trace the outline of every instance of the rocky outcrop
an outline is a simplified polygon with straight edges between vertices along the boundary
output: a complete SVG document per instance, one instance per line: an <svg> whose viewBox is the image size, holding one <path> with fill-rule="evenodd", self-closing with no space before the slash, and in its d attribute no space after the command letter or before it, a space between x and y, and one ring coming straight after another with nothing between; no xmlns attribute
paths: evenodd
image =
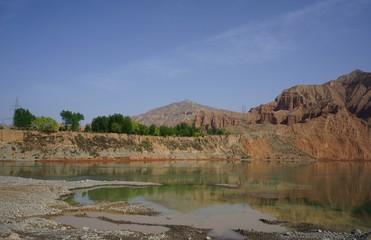
<svg viewBox="0 0 371 240"><path fill-rule="evenodd" d="M131 117L136 121L142 124L148 125L155 124L158 126L164 125L169 126L175 126L180 123L185 122L189 124L195 125L197 127L202 127L208 129L213 126L219 128L223 128L229 126L236 126L242 124L242 114L240 113L224 110L217 109L198 104L192 101L188 100L183 100L185 101L173 103L169 105L162 107L154 109L146 113Z"/></svg>
<svg viewBox="0 0 371 240"><path fill-rule="evenodd" d="M355 70L349 74L341 76L337 80L331 81L321 85L308 85L296 86L285 90L272 102L264 104L250 110L246 119L251 123L270 124L274 124L276 129L282 129L276 134L288 137L292 139L287 146L294 146L317 159L357 160L362 159L371 159L371 73L364 72L360 70ZM273 154L265 150L265 155L269 156ZM267 149L263 145L261 149Z"/></svg>
<svg viewBox="0 0 371 240"><path fill-rule="evenodd" d="M328 82L321 85L305 85L297 86L284 90L272 103L264 104L250 110L248 114L249 122L279 124L286 124L290 125L296 123L303 123L311 119L319 117L325 114L337 114L341 109L345 109L358 118L371 124L371 73L364 72L360 70L355 70L349 74L341 76L337 80Z"/></svg>
<svg viewBox="0 0 371 240"><path fill-rule="evenodd" d="M286 128L281 134L287 136L292 136L293 138L292 144L317 159L335 160L360 160L371 159L371 126L366 122L361 120L353 115L345 109L341 109L335 114L326 114L311 120L303 125L298 123Z"/></svg>

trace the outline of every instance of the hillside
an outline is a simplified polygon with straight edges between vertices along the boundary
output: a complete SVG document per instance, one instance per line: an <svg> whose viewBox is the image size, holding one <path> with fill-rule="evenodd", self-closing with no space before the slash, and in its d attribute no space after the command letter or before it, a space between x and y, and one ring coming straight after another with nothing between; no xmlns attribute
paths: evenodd
<svg viewBox="0 0 371 240"><path fill-rule="evenodd" d="M143 114L131 117L132 119L142 124L148 125L155 124L158 126L164 125L171 126L175 126L181 122L185 122L189 124L193 124L197 127L204 127L206 130L212 126L219 128L230 126L235 126L241 124L242 120L242 114L235 112L208 107L189 100L185 100L183 101L174 103L161 107L154 109Z"/></svg>
<svg viewBox="0 0 371 240"><path fill-rule="evenodd" d="M355 70L349 74L343 75L336 80L330 81L321 85L306 85L296 86L285 90L272 102L264 104L250 110L247 117L250 123L269 124L273 124L274 129L279 129L277 133L290 139L289 144L298 148L317 159L345 159L343 160L371 159L371 73L364 72L360 70ZM278 128L279 124L287 126L286 128Z"/></svg>
<svg viewBox="0 0 371 240"><path fill-rule="evenodd" d="M272 102L264 104L250 110L248 114L249 122L279 124L283 124L304 123L311 119L319 117L326 114L336 114L343 109L349 112L360 119L371 124L371 73L364 72L360 70L355 70L349 74L341 76L337 80L331 81L321 85L305 85L295 86L285 90Z"/></svg>

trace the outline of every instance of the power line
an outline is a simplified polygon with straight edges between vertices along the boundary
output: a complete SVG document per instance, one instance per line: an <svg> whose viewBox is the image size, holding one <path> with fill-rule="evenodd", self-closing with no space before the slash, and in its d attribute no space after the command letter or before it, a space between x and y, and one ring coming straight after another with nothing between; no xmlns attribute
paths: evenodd
<svg viewBox="0 0 371 240"><path fill-rule="evenodd" d="M13 104L11 110L15 111L17 109L21 108L21 107L19 103L19 99L17 96L16 98L14 106Z"/></svg>

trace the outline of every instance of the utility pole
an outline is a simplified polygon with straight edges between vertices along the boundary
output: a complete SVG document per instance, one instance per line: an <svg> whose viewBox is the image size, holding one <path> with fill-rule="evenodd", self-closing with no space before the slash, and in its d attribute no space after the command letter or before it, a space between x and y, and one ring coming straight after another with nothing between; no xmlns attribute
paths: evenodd
<svg viewBox="0 0 371 240"><path fill-rule="evenodd" d="M16 100L14 105L12 105L13 108L11 109L15 111L17 109L21 108L21 107L19 103L19 98L17 97L16 96Z"/></svg>
<svg viewBox="0 0 371 240"><path fill-rule="evenodd" d="M244 105L242 105L242 110L243 118L245 118L246 108L246 106Z"/></svg>

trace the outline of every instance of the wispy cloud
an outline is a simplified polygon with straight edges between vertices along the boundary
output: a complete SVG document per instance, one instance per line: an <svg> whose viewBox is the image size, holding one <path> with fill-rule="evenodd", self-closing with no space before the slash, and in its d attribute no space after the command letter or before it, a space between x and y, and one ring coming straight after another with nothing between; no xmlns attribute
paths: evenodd
<svg viewBox="0 0 371 240"><path fill-rule="evenodd" d="M332 33L345 28L346 21L363 9L366 5L370 6L371 0L323 0L313 2L302 8L279 15L262 21L246 23L200 41L187 44L157 56L153 56L131 64L125 64L101 76L102 82L96 81L90 82L97 87L113 90L124 83L131 82L167 81L181 78L192 72L199 71L203 69L236 66L250 66L279 60L292 52L305 47L306 38L313 39L320 36L322 42L326 37L331 39Z"/></svg>
<svg viewBox="0 0 371 240"><path fill-rule="evenodd" d="M302 35L331 36L331 31L336 32L340 26L343 31L345 26L341 22L358 13L366 4L370 5L371 0L356 0L352 1L342 0L325 0L323 1L318 1L301 9L293 11L259 22L252 22L233 28L218 35L195 44L188 48L186 47L184 53L193 61L222 65L251 64L261 63L277 59L294 50L300 47L300 43L296 39L303 37Z"/></svg>
<svg viewBox="0 0 371 240"><path fill-rule="evenodd" d="M293 49L290 37L286 32L274 32L269 29L273 26L268 26L268 24L259 24L254 26L250 25L245 27L233 29L227 32L199 43L199 46L185 53L189 56L191 60L212 64L225 65L260 63L265 61L274 59L285 52Z"/></svg>

